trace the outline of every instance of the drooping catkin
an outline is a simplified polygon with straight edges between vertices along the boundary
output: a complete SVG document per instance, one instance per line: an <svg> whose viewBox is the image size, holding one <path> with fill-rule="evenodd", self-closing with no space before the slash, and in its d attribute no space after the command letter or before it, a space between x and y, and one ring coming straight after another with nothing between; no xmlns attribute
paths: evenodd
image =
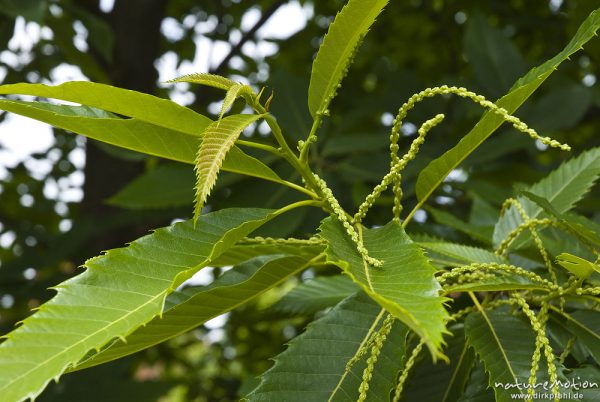
<svg viewBox="0 0 600 402"><path fill-rule="evenodd" d="M417 358L421 351L425 343L425 342L422 338L413 350L409 358L405 364L401 374L398 381L394 394L393 402L399 402L402 394L404 385L408 377L408 375L415 363Z"/></svg>
<svg viewBox="0 0 600 402"><path fill-rule="evenodd" d="M373 344L371 348L371 354L367 360L367 366L363 371L362 380L359 389L359 397L357 402L364 402L366 399L370 383L374 369L384 343L391 329L395 319L391 314L388 314L380 329L375 336Z"/></svg>
<svg viewBox="0 0 600 402"><path fill-rule="evenodd" d="M439 95L453 94L466 99L469 99L483 107L498 115L505 121L511 124L515 129L548 146L558 148L567 151L571 149L569 145L561 143L549 137L540 136L537 132L515 116L511 115L507 110L486 99L483 95L479 95L462 87L444 85L439 87L428 88L418 93L411 96L400 108L393 122L390 137L390 154L391 158L390 167L391 171L401 160L398 156L399 146L398 144L402 125L408 113L417 103L427 98ZM394 220L399 221L399 217L402 210L401 200L402 194L402 190L400 186L400 170L392 178L394 198L394 206L393 208ZM370 199L365 200L363 208L358 211L354 218L354 222L360 222L376 198L380 195L383 190L374 193ZM385 187L390 184L388 182Z"/></svg>
<svg viewBox="0 0 600 402"><path fill-rule="evenodd" d="M428 120L419 128L417 137L412 143L408 152L392 166L391 170L385 175L380 184L377 185L360 206L353 218L353 222L360 223L377 198L381 195L394 180L399 177L401 172L408 163L415 158L429 131L444 119L444 114L438 114L433 118ZM395 190L396 197L395 198L394 215L398 222L401 210L400 199L401 195L401 191L399 187Z"/></svg>
<svg viewBox="0 0 600 402"><path fill-rule="evenodd" d="M554 283L558 282L557 276L551 261L541 239L537 230L536 226L549 225L556 226L555 222L551 220L538 220L532 219L528 216L520 202L517 199L509 198L502 205L501 214L507 210L509 206L513 206L518 212L524 222L524 223L510 233L507 237L501 244L498 249L497 254L501 256L505 254L510 243L515 240L522 231L526 229L529 229L533 240L549 272ZM522 225L523 229L519 229ZM532 224L529 222L535 222Z"/></svg>
<svg viewBox="0 0 600 402"><path fill-rule="evenodd" d="M448 86L444 85L439 87L428 88L410 97L407 102L402 105L393 123L392 131L390 137L390 151L393 165L397 162L397 153L399 148L398 144L402 123L408 112L419 102L427 98L442 94L453 94L468 99L497 114L505 120L513 125L513 127L546 145L568 151L571 149L568 145L559 143L559 142L548 137L542 137L534 130L530 128L518 118L512 115L505 109L498 106L484 97L462 87Z"/></svg>
<svg viewBox="0 0 600 402"><path fill-rule="evenodd" d="M478 271L494 271L506 274L515 274L526 278L533 282L539 283L548 289L554 291L560 290L560 287L556 284L548 280L541 277L535 273L520 267L506 264L488 263L475 263L459 267L458 267L444 273L437 277L437 280L445 287L451 281L455 282L466 274L469 274Z"/></svg>
<svg viewBox="0 0 600 402"><path fill-rule="evenodd" d="M560 394L560 389L557 384L558 375L556 366L554 362L555 358L553 351L548 338L545 332L545 324L548 306L546 301L537 317L521 294L515 292L510 296L515 300L529 320L536 335L535 340L535 350L532 359L532 363L529 380L530 387L528 391L528 395L531 399L535 391L535 386L537 373L541 352L543 352L547 362L549 380L552 385L552 393L556 395ZM558 401L557 397L554 401Z"/></svg>

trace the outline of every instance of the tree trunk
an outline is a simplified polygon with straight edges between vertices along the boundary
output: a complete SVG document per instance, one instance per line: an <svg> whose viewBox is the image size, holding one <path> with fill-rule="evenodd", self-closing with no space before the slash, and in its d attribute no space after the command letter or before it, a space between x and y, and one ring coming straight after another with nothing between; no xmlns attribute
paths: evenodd
<svg viewBox="0 0 600 402"><path fill-rule="evenodd" d="M153 63L159 55L160 29L165 10L165 0L117 0L111 13L107 15L96 9L95 13L108 19L115 36L113 57L113 62L108 71L114 85L142 92L154 93L158 76ZM143 163L124 160L110 155L98 147L92 140L87 140L86 155L84 197L81 207L82 215L91 219L95 222L105 222L114 217L118 210L105 204L104 200L111 196L143 171ZM131 225L99 233L93 237L85 247L86 252L98 253L99 251L121 246L145 233L149 228Z"/></svg>

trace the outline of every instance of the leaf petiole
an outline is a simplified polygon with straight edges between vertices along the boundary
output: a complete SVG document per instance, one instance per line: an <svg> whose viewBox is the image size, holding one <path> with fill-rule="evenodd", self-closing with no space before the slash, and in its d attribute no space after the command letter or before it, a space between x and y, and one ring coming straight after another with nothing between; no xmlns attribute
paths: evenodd
<svg viewBox="0 0 600 402"><path fill-rule="evenodd" d="M279 149L269 145L251 141L242 140L238 140L237 139L236 144L253 148L262 150L271 153L279 157L283 156Z"/></svg>

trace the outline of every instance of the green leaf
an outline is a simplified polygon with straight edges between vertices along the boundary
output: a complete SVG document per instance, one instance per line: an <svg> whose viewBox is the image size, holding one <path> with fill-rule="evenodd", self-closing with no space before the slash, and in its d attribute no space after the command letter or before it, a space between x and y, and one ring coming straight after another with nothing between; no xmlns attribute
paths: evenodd
<svg viewBox="0 0 600 402"><path fill-rule="evenodd" d="M0 100L0 109L26 116L87 137L124 148L185 163L194 164L200 140L201 131L191 134L162 127L134 118L122 119L98 109L88 107L47 104L49 103ZM223 162L222 170L260 178L280 183L282 179L267 166L255 158L245 154L238 147L233 147Z"/></svg>
<svg viewBox="0 0 600 402"><path fill-rule="evenodd" d="M102 255L89 260L85 263L86 271L56 287L57 295L44 305L33 315L25 320L22 325L7 335L7 340L0 344L0 364L3 368L0 378L0 393L4 401L19 401L37 396L51 379L59 377L66 369L75 364L90 351L99 349L115 338L124 337L162 312L166 296L231 245L285 210L247 209L227 209L208 214L200 218L200 224L195 230L191 221L182 222L156 231L131 243L128 247L111 250ZM40 333L44 341L40 342Z"/></svg>
<svg viewBox="0 0 600 402"><path fill-rule="evenodd" d="M443 357L440 351L446 321L448 314L443 305L445 299L438 296L440 286L434 277L436 270L428 261L421 250L409 237L400 225L393 221L379 229L362 229L363 241L371 257L382 260L384 264L379 268L374 268L367 265L340 223L332 218L326 218L320 228L320 234L328 243L327 253L329 262L338 266L358 284L371 297L392 314L403 322L424 339L434 357Z"/></svg>
<svg viewBox="0 0 600 402"><path fill-rule="evenodd" d="M546 199L558 213L564 213L573 207L589 190L600 175L600 148L594 148L562 164L545 178L529 187L526 191L536 196ZM524 222L516 208L510 206L500 218L495 227L493 240L496 247L515 229ZM525 212L531 219L536 218L543 212L543 208L525 197L521 196L516 198L521 204ZM516 239L513 247L518 248L519 244Z"/></svg>
<svg viewBox="0 0 600 402"><path fill-rule="evenodd" d="M314 278L300 284L286 294L276 303L271 307L276 311L293 314L313 314L324 309L335 305L345 298L353 294L359 290L358 286L347 276L338 275L336 276L323 276Z"/></svg>
<svg viewBox="0 0 600 402"><path fill-rule="evenodd" d="M419 175L416 186L416 193L421 206L433 192L443 181L446 176L454 169L503 123L503 119L494 113L487 112L472 130L460 140L457 145L429 164ZM539 66L534 68L516 82L509 93L497 101L497 105L504 108L510 113L514 113L522 104L552 73L559 65L571 55L582 48L585 43L595 36L595 32L600 28L600 11L596 10L583 22L569 44L556 56Z"/></svg>
<svg viewBox="0 0 600 402"><path fill-rule="evenodd" d="M229 151L223 161L221 168L222 170L249 176L251 176L278 183L283 181L272 169L259 160L253 157L248 155L235 146L233 146ZM196 159L192 159L193 162Z"/></svg>
<svg viewBox="0 0 600 402"><path fill-rule="evenodd" d="M582 153L578 156L562 164L545 178L529 187L528 191L533 194L545 199L552 204L555 209L561 213L568 211L588 192L600 175L600 147L594 148ZM539 206L523 198L519 198L527 214L531 217L537 217L544 210Z"/></svg>
<svg viewBox="0 0 600 402"><path fill-rule="evenodd" d="M80 82L74 81L55 86L49 86L42 84L28 84L24 83L4 85L0 85L0 94L12 94L27 95L57 99L76 103L101 109L126 116L158 126L178 131L192 135L198 136L207 125L211 123L210 119L170 100L139 92L115 87L109 85L90 82Z"/></svg>
<svg viewBox="0 0 600 402"><path fill-rule="evenodd" d="M467 341L474 349L483 362L489 377L489 385L493 389L498 402L513 400L510 395L519 391L514 388L505 389L501 386L495 386L495 383L510 384L516 384L517 380L520 384L527 384L531 365L531 360L535 347L535 334L530 326L523 320L506 312L494 310L483 313L473 313L468 316L465 322L465 333L467 337Z"/></svg>
<svg viewBox="0 0 600 402"><path fill-rule="evenodd" d="M500 29L490 26L485 17L481 13L477 12L469 16L465 29L464 48L469 63L473 68L478 85L488 94L496 98L501 96L509 90L512 83L526 72L526 65L522 57L517 49Z"/></svg>
<svg viewBox="0 0 600 402"><path fill-rule="evenodd" d="M326 112L332 99L336 94L342 80L346 74L352 59L368 30L387 3L387 0L350 0L338 14L330 26L313 63L308 95L309 110L313 118Z"/></svg>
<svg viewBox="0 0 600 402"><path fill-rule="evenodd" d="M286 244L276 243L272 244L266 243L255 243L245 244L243 239L242 241L228 249L220 256L210 263L215 266L222 266L235 265L252 258L263 255L280 254L302 256L306 257L316 255L324 251L325 246L318 244Z"/></svg>
<svg viewBox="0 0 600 402"><path fill-rule="evenodd" d="M216 122L211 123L202 134L202 138L196 159L195 166L197 174L196 189L196 198L194 214L194 219L198 218L211 190L216 182L218 173L228 153L243 130L252 123L261 118L262 115L244 114L229 116Z"/></svg>
<svg viewBox="0 0 600 402"><path fill-rule="evenodd" d="M247 303L268 290L281 283L290 276L308 267L309 263L308 259L295 256L287 256L279 255L256 257L239 266L228 271L208 286L184 288L169 295L166 301L166 305L161 317L156 317L147 324L126 337L125 341L117 339L101 351L84 358L73 370L78 370L100 364L123 357L165 341L195 328L212 318L227 312L243 304Z"/></svg>
<svg viewBox="0 0 600 402"><path fill-rule="evenodd" d="M125 148L182 162L192 163L199 139L200 131L195 136L151 124L135 118L123 119L97 109L81 106L56 105L39 102L30 102L6 100L0 100L0 109L26 116L87 137Z"/></svg>
<svg viewBox="0 0 600 402"><path fill-rule="evenodd" d="M566 322L568 328L576 335L578 340L585 345L598 364L600 361L600 313L596 311L586 310L578 310L570 314L559 311L555 312L561 322Z"/></svg>
<svg viewBox="0 0 600 402"><path fill-rule="evenodd" d="M134 209L165 208L186 206L190 203L194 196L193 188L195 179L192 167L188 165L172 164L162 164L157 167L144 173L129 183L116 194L111 197L107 200L109 204L125 208Z"/></svg>
<svg viewBox="0 0 600 402"><path fill-rule="evenodd" d="M506 264L507 260L490 251L480 248L453 243L447 242L419 242L418 245L426 250L428 258L438 263L444 263L448 266L455 266L466 265L474 263L489 263Z"/></svg>
<svg viewBox="0 0 600 402"><path fill-rule="evenodd" d="M251 402L271 401L304 402L355 401L358 397L358 390L365 365L364 358L352 366L349 372L345 372L346 364L366 341L369 335L380 326L385 312L362 292L346 299L320 319L309 324L305 332L291 341L287 350L275 358L275 364L262 376L260 385L245 398ZM396 321L383 346L381 354L374 369L366 400L371 401L389 401L390 392L393 388L406 350L405 339L408 331L407 327Z"/></svg>
<svg viewBox="0 0 600 402"><path fill-rule="evenodd" d="M445 352L450 360L449 364L442 362L434 363L426 357L417 364L407 381L405 391L401 400L406 401L437 401L442 402L455 401L461 395L474 364L475 358L473 351L465 342L464 330L461 325L452 329L452 336L448 340L448 346Z"/></svg>
<svg viewBox="0 0 600 402"><path fill-rule="evenodd" d="M560 214L563 222L581 238L588 242L597 248L600 248L600 225L597 223L583 216L571 213Z"/></svg>
<svg viewBox="0 0 600 402"><path fill-rule="evenodd" d="M547 213L556 218L581 239L597 247L600 247L600 225L582 216L569 213L561 213L546 199L526 191L521 191L521 194L538 205Z"/></svg>
<svg viewBox="0 0 600 402"><path fill-rule="evenodd" d="M567 253L562 253L557 256L557 263L581 279L586 279L595 271L600 272L600 267L598 267L593 263L577 256Z"/></svg>
<svg viewBox="0 0 600 402"><path fill-rule="evenodd" d="M184 82L198 84L212 87L220 89L227 91L233 86L237 84L236 82L229 79L225 77L218 75L206 73L195 73L193 74L185 75L181 77L167 81L167 83L179 83Z"/></svg>

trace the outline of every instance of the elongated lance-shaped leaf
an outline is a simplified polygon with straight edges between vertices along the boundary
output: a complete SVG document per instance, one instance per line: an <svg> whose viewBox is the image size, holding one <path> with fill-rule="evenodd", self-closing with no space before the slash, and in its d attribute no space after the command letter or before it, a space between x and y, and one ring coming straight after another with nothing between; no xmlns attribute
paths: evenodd
<svg viewBox="0 0 600 402"><path fill-rule="evenodd" d="M448 346L445 351L451 363L438 362L434 364L431 359L423 358L414 368L407 381L401 401L430 401L443 402L456 401L462 393L475 363L475 355L465 340L464 331L462 324L451 327L452 336L448 338Z"/></svg>
<svg viewBox="0 0 600 402"><path fill-rule="evenodd" d="M460 140L458 144L438 158L433 161L419 174L416 185L416 194L421 205L454 169L503 123L503 119L495 113L487 112L472 130ZM595 9L581 25L569 44L557 55L539 66L534 68L516 82L509 93L498 100L495 104L505 109L510 113L514 113L523 103L552 73L557 67L571 55L581 49L584 44L594 37L596 32L600 27L600 11Z"/></svg>
<svg viewBox="0 0 600 402"><path fill-rule="evenodd" d="M418 242L418 245L426 251L427 255L432 261L444 266L455 266L466 265L474 263L489 263L506 264L507 260L486 249L449 242Z"/></svg>
<svg viewBox="0 0 600 402"><path fill-rule="evenodd" d="M329 262L338 266L348 275L371 297L392 314L403 322L424 339L434 358L443 357L441 350L443 335L446 331L445 324L448 314L443 305L445 299L437 294L442 289L434 277L436 270L429 262L419 247L412 241L399 224L393 221L378 229L362 229L362 235L364 244L370 256L383 261L383 267L375 268L367 265L341 224L332 218L326 218L320 228L320 235L329 243L326 250Z"/></svg>
<svg viewBox="0 0 600 402"><path fill-rule="evenodd" d="M236 208L218 211L201 217L201 225L194 229L192 221L181 222L156 231L135 241L125 248L110 250L106 254L89 260L85 263L86 271L56 287L57 295L45 304L19 327L7 335L7 340L0 344L0 393L3 402L16 402L37 396L52 378L56 379L69 367L75 364L91 350L98 350L115 338L123 338L162 312L166 296L187 279L234 243L285 210L249 209Z"/></svg>
<svg viewBox="0 0 600 402"><path fill-rule="evenodd" d="M516 387L516 383L527 384L530 372L532 355L535 349L535 334L530 325L523 320L505 311L486 311L484 315L480 313L473 313L468 316L465 322L465 332L468 342L474 349L483 362L487 373L490 387L494 389L496 401L502 402L512 400L511 394L520 393Z"/></svg>
<svg viewBox="0 0 600 402"><path fill-rule="evenodd" d="M276 311L294 314L313 314L319 311L337 304L347 297L357 292L359 288L351 279L344 275L337 275L335 276L327 276L317 277L300 284L286 294L276 303L271 307Z"/></svg>
<svg viewBox="0 0 600 402"><path fill-rule="evenodd" d="M538 205L547 213L557 219L574 234L582 240L596 247L600 247L600 225L589 219L582 216L571 213L561 213L547 200L532 193L525 191L521 191L521 194Z"/></svg>
<svg viewBox="0 0 600 402"><path fill-rule="evenodd" d="M342 80L346 74L352 59L359 45L373 23L388 2L387 0L350 0L338 14L330 26L313 63L308 95L308 102L309 110L313 118L326 112L332 99L336 94Z"/></svg>
<svg viewBox="0 0 600 402"><path fill-rule="evenodd" d="M57 86L50 86L42 84L29 84L25 83L0 85L0 94L12 94L27 95L57 99L94 107L116 113L150 123L154 125L194 135L198 135L212 120L170 100L143 93L98 83L73 81L61 84Z"/></svg>
<svg viewBox="0 0 600 402"><path fill-rule="evenodd" d="M40 102L32 102L0 100L0 110L4 110L35 119L72 132L97 140L124 148L185 163L194 164L201 132L197 131L193 134L173 130L155 125L135 118L123 119L101 110L88 107L57 105ZM222 170L256 177L280 183L282 179L271 169L257 159L245 154L238 147L233 147L223 162Z"/></svg>
<svg viewBox="0 0 600 402"><path fill-rule="evenodd" d="M237 84L236 82L225 77L219 75L207 73L193 73L195 74L190 74L174 79L167 81L167 83L180 83L184 82L198 84L212 87L220 89L227 91L233 86Z"/></svg>
<svg viewBox="0 0 600 402"><path fill-rule="evenodd" d="M252 97L253 93L252 88L247 85L236 83L228 89L222 105L220 111L218 119L220 121L225 113L229 110L235 101L238 96L243 96L247 98Z"/></svg>
<svg viewBox="0 0 600 402"><path fill-rule="evenodd" d="M283 244L279 243L271 244L260 243L244 244L243 240L227 250L220 256L210 263L214 266L222 266L235 265L255 257L265 255L282 254L306 257L317 255L325 250L325 246L320 244Z"/></svg>
<svg viewBox="0 0 600 402"><path fill-rule="evenodd" d="M600 148L594 148L562 164L545 178L529 187L526 191L536 196L546 199L558 213L564 213L573 207L589 190L600 176ZM515 207L510 207L500 218L495 226L493 239L495 247L499 245L506 237L524 221ZM537 218L543 212L543 208L523 195L516 199L522 205L525 212L530 218ZM513 247L518 248L520 244L517 238L513 243Z"/></svg>
<svg viewBox="0 0 600 402"><path fill-rule="evenodd" d="M77 370L97 365L126 356L165 341L195 328L212 318L218 316L252 300L266 291L283 282L290 276L309 266L309 259L294 256L279 255L256 257L239 266L228 271L208 286L198 287L190 287L170 294L166 301L166 306L161 317L156 317L146 325L139 328L123 340L116 340L101 351L85 358L73 369Z"/></svg>
<svg viewBox="0 0 600 402"><path fill-rule="evenodd" d="M260 385L246 397L246 401L255 402L285 401L290 402L336 402L357 401L366 358L370 355L370 347L367 353L346 372L346 365L367 342L370 335L379 328L385 319L386 313L362 292L346 299L321 318L308 326L305 332L292 340L286 350L276 357L273 367L262 375ZM408 328L396 320L386 340L374 369L366 400L376 402L387 402L396 380L406 349L405 341Z"/></svg>
<svg viewBox="0 0 600 402"><path fill-rule="evenodd" d="M196 198L194 214L194 220L197 220L211 190L216 182L218 173L229 150L233 147L235 142L243 130L262 116L260 115L241 114L239 115L233 115L219 121L211 123L203 133L201 142L198 151L195 163L197 177L196 188Z"/></svg>

